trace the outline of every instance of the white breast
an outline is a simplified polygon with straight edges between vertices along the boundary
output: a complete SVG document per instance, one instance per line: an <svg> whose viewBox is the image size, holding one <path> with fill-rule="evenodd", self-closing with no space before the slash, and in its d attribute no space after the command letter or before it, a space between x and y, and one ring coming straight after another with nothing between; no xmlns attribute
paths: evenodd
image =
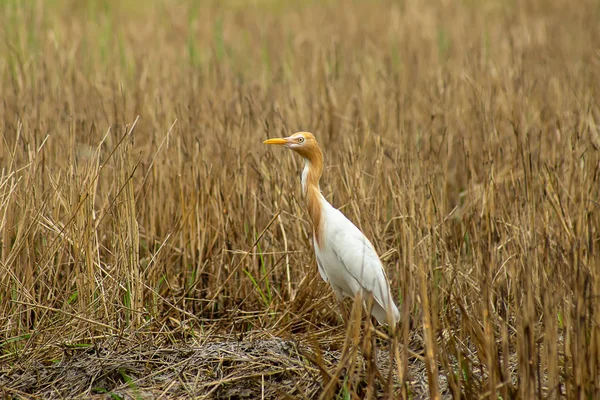
<svg viewBox="0 0 600 400"><path fill-rule="evenodd" d="M303 169L301 178L302 192L305 196L306 194L306 183L310 167L310 163L306 158L304 167Z"/></svg>

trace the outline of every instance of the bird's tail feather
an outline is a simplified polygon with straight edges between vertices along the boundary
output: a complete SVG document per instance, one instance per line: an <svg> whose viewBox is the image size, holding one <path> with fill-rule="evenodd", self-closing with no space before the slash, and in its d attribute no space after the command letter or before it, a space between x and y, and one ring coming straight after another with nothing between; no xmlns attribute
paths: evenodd
<svg viewBox="0 0 600 400"><path fill-rule="evenodd" d="M389 325L388 320L389 317L390 321L394 327L400 320L400 314L398 308L392 302L390 305L390 314L388 318L388 312L388 311L377 302L374 302L371 312L371 315L374 316L381 325Z"/></svg>

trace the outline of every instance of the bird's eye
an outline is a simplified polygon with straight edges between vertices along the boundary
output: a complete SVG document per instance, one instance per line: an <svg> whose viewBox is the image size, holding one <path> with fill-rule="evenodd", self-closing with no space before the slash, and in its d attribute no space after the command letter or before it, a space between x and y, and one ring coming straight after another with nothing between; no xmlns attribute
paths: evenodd
<svg viewBox="0 0 600 400"><path fill-rule="evenodd" d="M297 143L303 143L305 139L303 138L305 137L298 137L297 141L299 142Z"/></svg>

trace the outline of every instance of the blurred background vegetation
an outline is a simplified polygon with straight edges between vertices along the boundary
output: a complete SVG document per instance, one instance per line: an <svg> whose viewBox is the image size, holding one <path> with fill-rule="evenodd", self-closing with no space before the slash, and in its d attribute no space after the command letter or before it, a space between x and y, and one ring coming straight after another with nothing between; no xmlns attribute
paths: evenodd
<svg viewBox="0 0 600 400"><path fill-rule="evenodd" d="M142 389L153 395L225 397L247 393L275 398L284 393L296 397L385 395L524 398L599 397L600 333L599 184L600 4L597 0L459 1L274 1L151 1L1 0L0 9L0 387L11 396L69 397L103 393L137 396ZM300 162L290 154L262 147L261 140L301 130L314 131L326 154L323 194L363 230L381 254L404 317L401 328L379 343L382 378L369 365L368 328L359 336L341 324L331 292L318 276L311 247L311 234L298 185ZM272 360L250 364L218 355L234 366L224 371L207 362L192 362L197 370L167 358L155 369L136 372L159 352L186 346L203 351L207 343L245 343L249 340L294 340L304 349L287 370ZM346 342L361 343L361 354L344 352ZM152 380L168 371L170 380ZM87 359L85 369L72 363Z"/></svg>

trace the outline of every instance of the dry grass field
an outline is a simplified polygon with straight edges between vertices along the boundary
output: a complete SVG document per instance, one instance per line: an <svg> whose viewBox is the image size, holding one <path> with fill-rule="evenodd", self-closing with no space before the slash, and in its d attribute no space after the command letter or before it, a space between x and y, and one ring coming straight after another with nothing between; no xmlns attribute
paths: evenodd
<svg viewBox="0 0 600 400"><path fill-rule="evenodd" d="M281 1L1 0L0 9L0 396L7 398L214 398L218 399L303 398L508 398L600 399L600 2L563 0ZM333 293L318 275L299 179L302 161L291 152L263 145L262 140L302 130L314 131L326 154L322 193L370 238L384 262L403 320L395 330L374 326L355 306L349 328L341 320Z"/></svg>

